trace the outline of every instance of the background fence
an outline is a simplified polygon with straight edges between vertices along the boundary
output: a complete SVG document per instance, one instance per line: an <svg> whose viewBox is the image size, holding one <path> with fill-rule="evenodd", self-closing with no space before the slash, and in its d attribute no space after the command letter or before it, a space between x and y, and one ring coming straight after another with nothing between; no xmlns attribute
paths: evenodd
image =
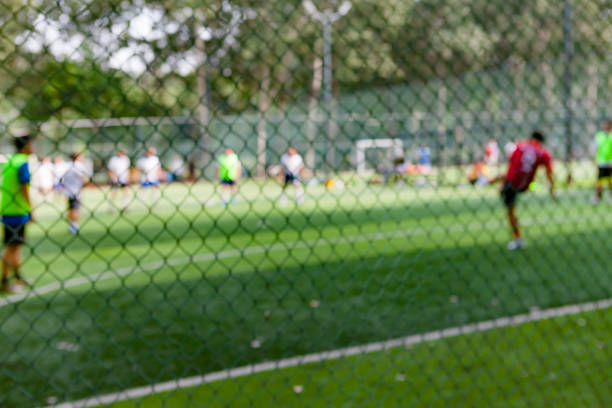
<svg viewBox="0 0 612 408"><path fill-rule="evenodd" d="M0 406L124 407L251 406L603 406L612 404L609 377L612 280L610 273L610 208L606 201L591 206L596 177L593 136L610 113L611 4L607 1L383 0L211 0L205 4L169 1L0 1L0 149L5 157L13 153L11 131L28 127L36 136L36 152L30 163L35 222L28 223L21 272L30 284L25 292L2 294L0 307ZM542 130L555 160L558 202L549 201L541 179L519 198L518 213L528 247L514 253L505 248L510 235L498 189L485 181L505 171L505 145L526 138L534 128ZM68 230L66 192L44 188L44 157L67 157L78 150L94 165L90 184L83 191L79 233ZM134 168L148 147L156 147L165 173L160 188L143 188L136 172L125 189L111 189L107 168L109 159L124 147ZM233 197L221 187L217 175L218 159L227 146L238 152L243 176ZM283 183L280 159L290 145L296 147L307 165L299 188ZM385 147L364 152L366 172L357 172L357 142L369 139L401 140L402 155ZM500 151L499 160L485 159L485 146L494 139ZM425 145L432 151L429 161L416 151Z"/></svg>

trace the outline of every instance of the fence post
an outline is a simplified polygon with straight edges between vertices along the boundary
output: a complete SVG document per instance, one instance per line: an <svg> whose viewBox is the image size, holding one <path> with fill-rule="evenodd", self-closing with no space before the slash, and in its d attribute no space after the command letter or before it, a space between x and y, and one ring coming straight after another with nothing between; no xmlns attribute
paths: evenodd
<svg viewBox="0 0 612 408"><path fill-rule="evenodd" d="M572 105L572 72L573 50L572 25L572 0L565 0L563 14L563 31L564 53L563 97L564 117L564 129L566 137L566 159L568 168L567 183L569 184L573 181L569 167L573 149L572 130L572 122L573 118Z"/></svg>

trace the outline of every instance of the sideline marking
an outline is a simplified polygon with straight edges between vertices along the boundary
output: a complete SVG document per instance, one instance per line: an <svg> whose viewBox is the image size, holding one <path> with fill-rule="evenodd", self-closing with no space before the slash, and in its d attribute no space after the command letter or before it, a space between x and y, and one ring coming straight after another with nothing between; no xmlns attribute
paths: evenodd
<svg viewBox="0 0 612 408"><path fill-rule="evenodd" d="M277 242L266 245L251 246L243 249L230 249L217 252L210 252L181 257L155 261L139 265L110 270L90 275L80 276L63 281L50 283L29 291L0 298L0 308L24 300L60 290L88 284L92 287L98 282L114 278L125 276L137 271L150 271L166 266L175 266L216 260L263 253L274 251L290 251L296 249L331 246L369 241L378 241L390 239L403 238L409 236L429 233L427 231L419 232L412 230L401 230L392 232L381 232L328 239L321 237L317 239L305 241L295 241L284 243Z"/></svg>
<svg viewBox="0 0 612 408"><path fill-rule="evenodd" d="M112 404L130 399L142 398L152 394L156 394L184 388L190 388L217 381L237 378L263 372L299 366L304 364L317 363L352 356L403 347L408 347L417 344L486 331L559 317L572 315L584 312L604 309L612 307L612 298L603 300L540 310L534 307L529 313L468 324L374 343L293 357L270 362L254 364L192 377L175 380L87 398L81 400L48 406L47 408L81 408Z"/></svg>

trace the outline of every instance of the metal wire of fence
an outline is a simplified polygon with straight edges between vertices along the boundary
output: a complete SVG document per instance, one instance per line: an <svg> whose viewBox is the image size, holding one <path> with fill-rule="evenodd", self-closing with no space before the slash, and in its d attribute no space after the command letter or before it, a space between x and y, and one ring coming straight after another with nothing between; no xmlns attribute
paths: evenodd
<svg viewBox="0 0 612 408"><path fill-rule="evenodd" d="M0 309L0 407L481 406L606 406L612 404L609 382L611 294L608 179L612 174L612 124L609 119L611 5L608 1L386 0L212 0L205 3L152 0L50 1L0 0L0 160L2 167L1 210L4 238Z"/></svg>

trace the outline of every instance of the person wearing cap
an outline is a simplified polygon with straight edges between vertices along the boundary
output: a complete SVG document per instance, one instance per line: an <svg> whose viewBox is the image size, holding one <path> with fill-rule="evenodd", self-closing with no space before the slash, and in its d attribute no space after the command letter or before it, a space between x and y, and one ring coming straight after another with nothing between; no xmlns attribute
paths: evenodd
<svg viewBox="0 0 612 408"><path fill-rule="evenodd" d="M5 247L3 255L1 284L0 291L5 293L21 290L27 285L20 273L21 261L21 250L25 241L25 227L28 222L33 220L32 210L29 193L29 186L31 177L28 165L28 157L33 151L30 133L24 133L14 138L14 143L17 151L3 167L2 174L0 208L2 215L2 222L4 226L4 239ZM15 279L15 285L9 285L9 277L12 273Z"/></svg>

